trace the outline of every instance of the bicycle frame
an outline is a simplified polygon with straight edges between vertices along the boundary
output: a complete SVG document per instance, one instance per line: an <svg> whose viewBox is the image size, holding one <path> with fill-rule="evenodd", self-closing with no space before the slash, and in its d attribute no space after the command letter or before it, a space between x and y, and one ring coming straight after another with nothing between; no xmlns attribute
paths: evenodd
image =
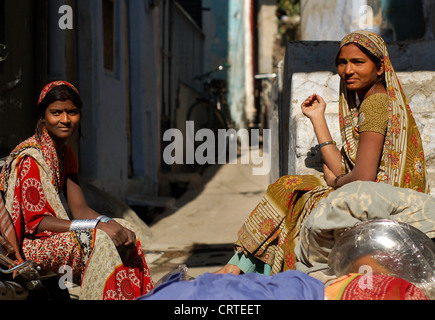
<svg viewBox="0 0 435 320"><path fill-rule="evenodd" d="M233 123L230 111L226 102L226 80L213 78L211 76L212 74L223 71L231 67L229 64L219 66L213 70L198 76L194 79L203 81L203 91L201 97L197 99L197 102L201 101L202 102L208 103L215 108L221 113L226 123L224 127L232 127Z"/></svg>

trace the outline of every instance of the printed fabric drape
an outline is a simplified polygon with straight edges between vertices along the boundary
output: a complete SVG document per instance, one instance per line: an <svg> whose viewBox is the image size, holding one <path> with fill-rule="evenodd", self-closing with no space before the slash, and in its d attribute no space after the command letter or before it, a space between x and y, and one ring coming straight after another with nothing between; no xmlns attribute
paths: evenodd
<svg viewBox="0 0 435 320"><path fill-rule="evenodd" d="M298 241L301 226L312 210L319 202L335 190L328 186L322 177L312 176L282 176L273 184L269 186L263 198L242 226L238 233L238 239L235 244L237 252L252 255L271 266L273 274L295 268L296 258L294 249ZM339 50L343 46L350 43L359 43L384 61L386 86L388 99L388 119L382 156L379 167L376 181L389 184L398 187L408 188L425 193L429 192L426 174L426 168L421 137L402 88L391 63L387 49L382 38L373 33L365 31L358 31L348 35L342 40ZM354 166L358 147L359 133L358 127L360 122L355 93L349 91L341 81L340 89L339 106L340 129L342 136L342 173L348 173Z"/></svg>
<svg viewBox="0 0 435 320"><path fill-rule="evenodd" d="M66 220L70 219L62 203L59 195L62 190L65 179L68 174L78 172L77 163L71 149L66 146L65 153L65 161L59 161L53 142L44 127L41 137L36 134L16 147L6 161L0 177L0 189L3 193L5 198L5 210L1 211L0 221L5 221L6 228L12 241L12 245L19 248L25 259L34 261L44 269L51 270L57 273L61 267L67 265L72 268L75 282L81 284L81 290L80 299L92 300L115 299L134 299L150 291L153 285L139 239L136 248L123 252L116 248L109 236L100 230L81 231L60 233L47 232L37 233L37 227L44 216L51 216ZM124 220L116 220L120 223L133 230ZM12 221L15 238L10 236L11 230L10 225Z"/></svg>
<svg viewBox="0 0 435 320"><path fill-rule="evenodd" d="M341 277L331 285L325 289L325 298L328 300L429 300L423 291L411 283L400 278L393 277L385 274L374 274L370 275L364 274L348 274Z"/></svg>
<svg viewBox="0 0 435 320"><path fill-rule="evenodd" d="M344 45L350 43L358 43L367 49L384 62L385 78L389 107L389 118L382 156L376 182L384 182L397 187L409 188L425 193L429 192L423 148L421 137L416 123L406 97L392 65L387 48L382 38L370 31L359 31L347 35L342 41L340 48ZM359 117L355 94L346 89L342 83L339 103L340 127L346 157L350 162L349 171L353 166L358 144L358 133L357 128L359 121Z"/></svg>

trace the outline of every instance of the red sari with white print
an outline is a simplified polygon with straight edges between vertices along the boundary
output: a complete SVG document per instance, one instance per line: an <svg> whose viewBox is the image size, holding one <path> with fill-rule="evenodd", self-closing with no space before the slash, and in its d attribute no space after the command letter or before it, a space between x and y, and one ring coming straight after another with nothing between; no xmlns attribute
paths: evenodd
<svg viewBox="0 0 435 320"><path fill-rule="evenodd" d="M115 299L134 299L149 292L154 287L151 278L139 240L135 249L120 250L114 246L113 242L108 235L97 229L61 233L45 232L38 233L37 229L39 224L45 216L51 216L63 219L69 219L60 199L64 184L69 175L78 174L78 167L76 158L70 146L65 146L64 161L59 161L52 139L44 129L41 138L36 134L16 147L7 160L0 177L0 190L4 192L6 208L10 215L17 237L18 246L22 249L22 256L27 260L33 260L44 269L58 272L67 265L72 272L72 280L77 283L81 283L80 299ZM117 221L131 229L124 220Z"/></svg>

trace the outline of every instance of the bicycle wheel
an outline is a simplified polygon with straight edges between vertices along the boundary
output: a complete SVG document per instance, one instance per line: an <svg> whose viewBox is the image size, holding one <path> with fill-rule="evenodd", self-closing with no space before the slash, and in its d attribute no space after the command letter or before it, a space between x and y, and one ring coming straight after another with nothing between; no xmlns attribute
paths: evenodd
<svg viewBox="0 0 435 320"><path fill-rule="evenodd" d="M198 101L191 106L187 114L187 121L193 121L194 129L194 136L195 140L194 143L196 155L196 159L199 164L214 164L219 162L223 162L222 157L226 157L226 153L228 146L228 140L227 136L223 142L221 137L220 139L219 129L224 129L225 133L228 128L223 114L212 105L206 101ZM209 129L205 132L205 136L197 133L202 129ZM209 139L213 138L213 146L209 140ZM204 145L206 139L208 144ZM197 158L205 159L205 161L200 159Z"/></svg>

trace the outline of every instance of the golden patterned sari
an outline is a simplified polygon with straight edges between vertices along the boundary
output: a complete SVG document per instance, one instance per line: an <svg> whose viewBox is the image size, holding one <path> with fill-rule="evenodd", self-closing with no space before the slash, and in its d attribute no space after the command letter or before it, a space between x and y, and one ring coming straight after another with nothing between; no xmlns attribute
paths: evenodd
<svg viewBox="0 0 435 320"><path fill-rule="evenodd" d="M304 176L283 176L268 187L265 195L238 232L238 239L236 243L236 250L240 253L253 256L271 266L271 274L291 269L295 269L296 257L294 250L299 238L300 229L305 220L320 201L334 191L321 177L308 175ZM384 145L376 181L389 184L398 187L408 188L425 193L429 192L421 137L404 93L390 61L388 51L382 38L373 33L365 31L359 31L348 34L341 42L340 49L346 44L358 43L366 48L372 53L384 61L386 87L388 94L388 122L385 135ZM359 121L359 115L355 93L348 91L341 82L339 105L340 127L343 145L342 150L342 170L344 174L350 172L355 164L359 135L358 131Z"/></svg>

